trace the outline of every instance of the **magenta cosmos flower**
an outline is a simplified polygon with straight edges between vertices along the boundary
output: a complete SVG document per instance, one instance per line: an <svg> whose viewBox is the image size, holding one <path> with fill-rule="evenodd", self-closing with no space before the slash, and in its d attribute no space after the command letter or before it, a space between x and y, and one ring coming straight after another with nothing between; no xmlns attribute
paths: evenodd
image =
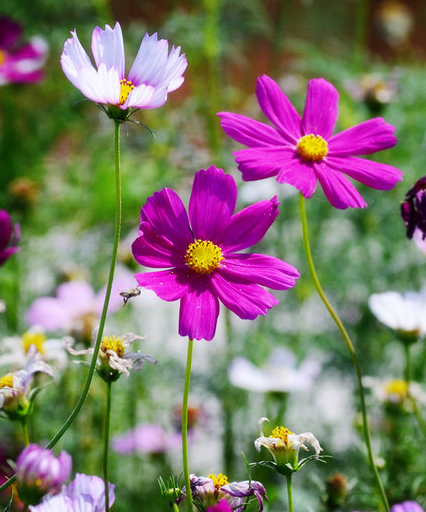
<svg viewBox="0 0 426 512"><path fill-rule="evenodd" d="M159 39L156 33L151 36L145 34L134 62L127 76L125 72L125 60L123 38L120 24L117 22L113 29L107 24L104 30L96 26L92 35L92 51L96 67L94 67L78 39L76 31L71 32L72 37L65 42L64 48L61 58L62 69L69 80L88 98L94 102L118 107L122 110L133 108L154 108L162 106L166 102L168 93L178 89L184 80L183 73L188 65L184 54L180 55L180 47L172 47L170 55L168 51L169 46L167 40Z"/></svg>
<svg viewBox="0 0 426 512"><path fill-rule="evenodd" d="M19 250L17 246L20 236L20 228L19 224L12 225L9 213L5 210L0 210L0 266L4 264L9 258Z"/></svg>
<svg viewBox="0 0 426 512"><path fill-rule="evenodd" d="M139 285L152 290L162 299L168 301L180 300L179 334L190 338L211 340L214 336L219 312L219 301L241 318L253 320L259 315L266 315L269 308L279 303L277 299L261 286L282 290L293 287L300 274L294 267L274 257L257 254L236 254L260 241L278 215L278 202L276 197L268 201L262 201L246 208L234 215L237 193L234 178L213 166L206 170L200 170L195 177L189 204L189 220L182 201L173 190L165 188L153 195L142 208L139 236L132 245L134 257L141 265L168 270L135 274Z"/></svg>
<svg viewBox="0 0 426 512"><path fill-rule="evenodd" d="M277 175L277 182L293 185L308 199L314 194L318 180L327 198L334 207L341 209L349 207L365 207L366 203L346 175L372 188L383 190L391 190L402 177L402 172L392 166L356 157L393 147L397 141L393 134L394 127L388 124L381 118L375 118L357 125L338 134L332 135L338 115L338 92L330 83L323 79L314 79L309 82L304 112L301 118L276 82L264 75L258 78L256 94L259 104L263 112L275 126L271 126L234 113L220 112L222 129L236 141L250 147L235 153L238 167L246 181L258 180Z"/></svg>
<svg viewBox="0 0 426 512"><path fill-rule="evenodd" d="M22 33L22 28L20 24L9 18L5 17L0 17L0 85L4 85L10 83L32 83L40 81L43 77L41 69L45 61L47 50L47 45L43 39L39 37L32 38L29 42L19 45L17 44Z"/></svg>

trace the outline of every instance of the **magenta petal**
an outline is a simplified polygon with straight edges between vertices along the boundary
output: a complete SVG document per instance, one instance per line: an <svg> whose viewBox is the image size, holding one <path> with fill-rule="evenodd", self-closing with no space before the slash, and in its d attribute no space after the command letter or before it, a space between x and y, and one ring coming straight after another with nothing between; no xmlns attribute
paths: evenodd
<svg viewBox="0 0 426 512"><path fill-rule="evenodd" d="M290 143L296 143L298 139L302 136L301 129L301 120L299 115L287 97L275 81L266 75L264 75L258 78L256 90L257 99L262 110L268 119L278 127L282 136Z"/></svg>
<svg viewBox="0 0 426 512"><path fill-rule="evenodd" d="M9 243L11 236L12 225L9 213L5 210L0 210L0 249L6 248Z"/></svg>
<svg viewBox="0 0 426 512"><path fill-rule="evenodd" d="M135 274L135 277L139 285L147 289L152 290L162 299L168 301L173 301L181 298L189 290L188 277L188 268L180 268L155 272L151 272Z"/></svg>
<svg viewBox="0 0 426 512"><path fill-rule="evenodd" d="M287 165L283 167L276 178L278 183L287 183L297 188L302 193L304 197L309 198L314 194L317 184L317 178L312 163L303 161L300 157L296 156Z"/></svg>
<svg viewBox="0 0 426 512"><path fill-rule="evenodd" d="M180 305L179 326L179 334L182 336L187 336L191 339L195 339L199 340L204 339L209 341L214 337L220 306L217 298L210 289L210 278L196 277L191 280L191 289L182 297Z"/></svg>
<svg viewBox="0 0 426 512"><path fill-rule="evenodd" d="M331 168L324 163L317 163L314 167L321 185L327 198L332 205L333 206L339 209L345 209L348 207L363 208L367 205L361 196L347 177L342 173Z"/></svg>
<svg viewBox="0 0 426 512"><path fill-rule="evenodd" d="M195 176L189 204L189 215L195 239L211 240L215 240L226 227L235 209L237 194L237 189L234 178L230 175L226 175L223 170L212 166L206 170L200 170Z"/></svg>
<svg viewBox="0 0 426 512"><path fill-rule="evenodd" d="M260 241L276 218L279 212L278 208L279 202L276 197L268 201L267 200L258 202L245 208L233 216L226 230L223 234L222 238L216 241L223 247L223 251L226 256L232 253L252 246Z"/></svg>
<svg viewBox="0 0 426 512"><path fill-rule="evenodd" d="M400 170L388 165L361 158L353 157L327 157L327 164L335 170L343 172L352 178L372 188L382 190L389 190L393 188L397 182L401 181L403 174Z"/></svg>
<svg viewBox="0 0 426 512"><path fill-rule="evenodd" d="M258 254L234 254L226 257L222 264L219 272L224 276L232 275L250 282L278 290L283 290L291 288L295 285L296 280L300 275L296 268L277 258L270 256Z"/></svg>
<svg viewBox="0 0 426 512"><path fill-rule="evenodd" d="M338 112L338 101L339 95L335 87L324 79L311 79L308 84L306 102L302 122L302 130L304 135L312 134L321 136L327 140L332 134L337 120Z"/></svg>
<svg viewBox="0 0 426 512"><path fill-rule="evenodd" d="M328 140L329 156L337 156L364 155L393 147L397 142L397 138L393 135L395 127L385 122L384 118L374 118L336 134Z"/></svg>
<svg viewBox="0 0 426 512"><path fill-rule="evenodd" d="M5 16L0 16L0 48L7 51L11 49L18 41L20 37L22 32L22 28L20 24L12 19Z"/></svg>
<svg viewBox="0 0 426 512"><path fill-rule="evenodd" d="M172 189L165 188L149 197L146 204L142 207L141 214L141 222L148 222L152 226L153 230L161 234L172 242L181 251L185 251L187 247L193 240L193 236L189 224L187 213L181 199Z"/></svg>
<svg viewBox="0 0 426 512"><path fill-rule="evenodd" d="M251 147L282 145L284 141L279 132L274 128L266 124L256 121L244 116L228 112L221 112L217 114L221 119L221 125L226 134L238 142Z"/></svg>
<svg viewBox="0 0 426 512"><path fill-rule="evenodd" d="M148 222L142 222L140 229L140 236L132 243L132 250L135 260L140 264L148 267L155 268L175 267L185 263L183 253L179 252L172 242L154 230Z"/></svg>
<svg viewBox="0 0 426 512"><path fill-rule="evenodd" d="M243 181L252 181L266 178L277 175L283 169L293 161L295 153L295 149L290 147L279 146L277 147L263 147L243 149L234 153L236 162L238 163L238 168L242 173Z"/></svg>
<svg viewBox="0 0 426 512"><path fill-rule="evenodd" d="M211 282L215 292L224 305L242 319L254 320L258 315L266 315L269 309L278 304L279 302L274 296L257 284L250 284L240 278L226 274L223 276L219 270L213 274Z"/></svg>

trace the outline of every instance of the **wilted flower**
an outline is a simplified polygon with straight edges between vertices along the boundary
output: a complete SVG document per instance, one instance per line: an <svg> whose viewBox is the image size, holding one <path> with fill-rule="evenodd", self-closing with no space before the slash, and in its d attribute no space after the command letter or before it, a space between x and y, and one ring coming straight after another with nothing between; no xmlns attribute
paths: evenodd
<svg viewBox="0 0 426 512"><path fill-rule="evenodd" d="M30 506L31 512L73 512L77 511L86 512L105 512L105 485L103 480L96 476L91 476L77 473L72 483L63 487L61 493L54 495L46 495L42 502L36 506ZM114 488L114 484L109 484L109 499L110 507L114 503L115 497Z"/></svg>
<svg viewBox="0 0 426 512"><path fill-rule="evenodd" d="M276 196L269 201L262 201L246 208L234 215L237 193L235 179L213 166L206 170L200 170L195 177L189 204L189 219L181 199L173 190L165 188L153 195L142 208L139 236L132 245L134 257L142 265L155 268L168 268L162 271L142 273L135 276L140 286L153 290L162 299L168 301L180 300L179 334L190 338L211 340L215 333L220 301L241 318L253 320L259 315L266 315L269 309L278 304L278 300L262 286L278 290L290 289L300 275L294 267L276 258L259 254L238 254L238 252L259 242L278 215L278 202Z"/></svg>
<svg viewBox="0 0 426 512"><path fill-rule="evenodd" d="M123 434L116 436L112 439L112 447L115 452L122 454L129 454L133 453L140 454L159 454L167 452L171 448L179 447L181 444L181 435L178 433L167 433L160 425L152 424L139 425Z"/></svg>
<svg viewBox="0 0 426 512"><path fill-rule="evenodd" d="M13 373L9 373L0 378L0 412L4 412L11 420L21 420L29 415L32 409L32 402L35 396L35 390L31 390L31 382L35 373L41 372L53 376L53 372L49 365L40 360L36 360L36 350L34 346L30 346L29 356L26 368Z"/></svg>
<svg viewBox="0 0 426 512"><path fill-rule="evenodd" d="M135 341L145 339L133 333L129 332L124 334L119 337L113 336L103 336L99 350L97 372L106 381L114 381L118 379L122 373L129 377L129 370L133 369L137 371L141 368L143 362L147 361L154 364L157 362L151 356L142 354L138 352L126 352L126 349ZM94 348L90 348L85 350L74 350L68 342L67 349L72 355L80 355L93 354Z"/></svg>
<svg viewBox="0 0 426 512"><path fill-rule="evenodd" d="M398 292L390 291L371 295L369 299L369 307L378 320L396 331L404 342L411 342L415 341L426 334L426 289L422 289L420 292L408 291L402 295Z"/></svg>
<svg viewBox="0 0 426 512"><path fill-rule="evenodd" d="M70 455L63 450L56 458L51 450L42 448L35 444L30 444L24 448L18 457L16 463L17 485L20 499L27 505L31 505L38 504L43 496L48 493L55 493L59 491L62 486L70 477L72 465L72 460Z"/></svg>
<svg viewBox="0 0 426 512"><path fill-rule="evenodd" d="M327 510L341 510L345 503L347 498L348 492L348 482L345 476L340 473L336 473L326 481L326 494L323 500Z"/></svg>
<svg viewBox="0 0 426 512"><path fill-rule="evenodd" d="M9 213L5 210L0 210L0 266L4 264L11 256L19 250L17 246L20 236L20 229L19 224L12 225Z"/></svg>
<svg viewBox="0 0 426 512"><path fill-rule="evenodd" d="M91 339L92 331L101 315L106 291L106 287L102 288L100 292L96 295L91 285L84 281L69 281L59 285L56 291L56 297L40 297L33 302L27 313L27 321L30 326L40 326L48 331L61 330L69 331L74 335L80 336L87 340ZM123 303L120 293L123 289L127 289L135 283L132 274L119 274L114 278L108 310L110 314L118 310Z"/></svg>
<svg viewBox="0 0 426 512"><path fill-rule="evenodd" d="M125 61L123 37L120 25L118 21L113 29L107 24L104 30L96 26L92 35L92 51L96 67L94 67L78 39L76 31L71 32L72 37L66 41L61 58L62 69L69 80L88 98L97 103L112 106L109 110L110 116L125 119L130 115L129 109L146 108L156 108L161 106L166 102L168 93L178 89L184 80L183 73L188 65L184 54L180 55L181 48L173 46L169 55L168 50L168 40L158 39L157 32L151 36L145 34L134 62L127 76L125 72Z"/></svg>
<svg viewBox="0 0 426 512"><path fill-rule="evenodd" d="M47 50L47 44L42 38L38 37L33 38L27 43L20 45L17 44L22 32L22 28L20 24L9 18L5 17L0 17L0 85L4 85L10 83L32 83L40 81L43 77L41 69L45 61Z"/></svg>
<svg viewBox="0 0 426 512"><path fill-rule="evenodd" d="M401 215L406 225L406 234L408 238L421 239L423 242L426 238L426 175L417 181L414 185L407 193L404 201L401 205Z"/></svg>
<svg viewBox="0 0 426 512"><path fill-rule="evenodd" d="M310 457L299 462L299 449L309 450L305 443L309 444L315 451L315 458L317 458L322 449L318 441L311 432L307 432L300 434L295 434L283 426L274 427L270 436L266 437L263 432L263 422L269 422L268 418L261 417L258 422L260 437L255 440L255 447L259 452L262 446L268 449L274 459L277 471L285 473L298 471Z"/></svg>
<svg viewBox="0 0 426 512"><path fill-rule="evenodd" d="M228 369L228 376L230 381L234 386L251 391L264 392L280 392L284 393L291 392L305 391L309 390L312 386L321 369L321 365L316 358L307 358L297 368L295 355L289 350L281 347L274 350L269 358L268 363L264 368L259 368L246 358L242 357L235 358L231 363Z"/></svg>
<svg viewBox="0 0 426 512"><path fill-rule="evenodd" d="M209 510L211 506L216 511L227 511L223 503L220 508L216 507L223 499L230 505L232 510L236 512L242 512L244 503L248 497L254 496L258 501L258 510L263 511L263 500L266 499L266 492L264 487L261 483L256 481L228 482L228 478L221 473L217 475L211 474L207 477L203 476L199 477L193 474L190 475L191 492L194 502L201 511ZM181 502L185 496L185 488L182 488L182 496L176 501Z"/></svg>
<svg viewBox="0 0 426 512"><path fill-rule="evenodd" d="M395 128L388 124L381 118L374 118L337 134L332 135L338 115L338 92L330 83L323 79L314 79L309 82L304 113L302 119L298 114L276 82L264 74L258 79L256 92L259 104L263 112L275 126L267 125L238 114L227 112L220 113L222 127L227 134L237 141L250 147L236 152L236 161L245 181L259 180L277 175L277 182L293 185L308 199L314 194L318 180L327 198L334 207L341 209L349 207L365 207L366 203L346 175L375 189L386 190L392 189L402 178L402 172L392 166L356 157L393 147L397 141L393 134Z"/></svg>

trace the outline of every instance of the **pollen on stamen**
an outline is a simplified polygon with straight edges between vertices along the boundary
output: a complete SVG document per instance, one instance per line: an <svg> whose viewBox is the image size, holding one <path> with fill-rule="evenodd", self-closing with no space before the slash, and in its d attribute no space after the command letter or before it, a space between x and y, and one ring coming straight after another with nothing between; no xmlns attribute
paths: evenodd
<svg viewBox="0 0 426 512"><path fill-rule="evenodd" d="M130 93L135 87L130 80L129 80L124 79L120 80L120 105L123 105L126 101Z"/></svg>
<svg viewBox="0 0 426 512"><path fill-rule="evenodd" d="M14 374L10 373L0 378L0 388L6 387L13 388L13 375Z"/></svg>
<svg viewBox="0 0 426 512"><path fill-rule="evenodd" d="M306 161L312 161L314 162L322 160L328 153L328 145L326 141L319 135L310 134L304 136L299 139L297 146L297 150L302 159Z"/></svg>
<svg viewBox="0 0 426 512"><path fill-rule="evenodd" d="M210 474L209 477L213 482L215 489L215 491L219 491L220 488L225 485L229 483L227 476L221 473L220 472L217 476L214 474Z"/></svg>
<svg viewBox="0 0 426 512"><path fill-rule="evenodd" d="M271 434L268 438L276 438L280 439L286 443L289 435L290 435L294 434L288 429L283 426L278 426L273 429Z"/></svg>
<svg viewBox="0 0 426 512"><path fill-rule="evenodd" d="M104 336L100 348L100 354L104 354L108 357L109 354L106 353L110 350L116 353L118 357L122 357L125 352L125 348L123 343L123 339L119 337L117 338L115 335L111 337L109 336Z"/></svg>
<svg viewBox="0 0 426 512"><path fill-rule="evenodd" d="M221 248L209 241L198 239L196 241L188 246L185 257L185 260L189 267L198 274L210 274L217 268L220 266L220 262L224 259Z"/></svg>
<svg viewBox="0 0 426 512"><path fill-rule="evenodd" d="M38 352L42 354L45 353L44 342L46 341L46 337L44 334L37 332L25 332L22 337L22 347L27 354L32 344L35 346Z"/></svg>

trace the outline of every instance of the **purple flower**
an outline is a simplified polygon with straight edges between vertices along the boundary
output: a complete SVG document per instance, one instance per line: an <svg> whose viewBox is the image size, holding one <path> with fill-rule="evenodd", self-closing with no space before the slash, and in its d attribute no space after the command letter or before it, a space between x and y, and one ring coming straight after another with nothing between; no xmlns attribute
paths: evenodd
<svg viewBox="0 0 426 512"><path fill-rule="evenodd" d="M182 75L188 65L184 54L180 55L180 47L172 47L170 55L168 51L168 40L158 39L157 32L151 36L145 34L134 62L128 74L125 73L125 61L123 37L120 25L117 21L113 29L107 24L104 30L96 26L92 35L92 51L97 70L93 65L78 39L76 31L71 32L72 37L65 42L64 48L61 58L62 69L69 80L88 98L94 102L118 107L122 110L133 108L156 108L162 106L167 100L168 93L178 89L184 80Z"/></svg>
<svg viewBox="0 0 426 512"><path fill-rule="evenodd" d="M216 505L208 507L206 512L233 512L233 510L231 506L225 498L221 499Z"/></svg>
<svg viewBox="0 0 426 512"><path fill-rule="evenodd" d="M154 424L143 424L136 427L121 435L114 437L112 441L113 450L121 454L128 454L132 453L143 454L156 454L165 453L168 449L181 446L181 438L180 434L167 434L161 426Z"/></svg>
<svg viewBox="0 0 426 512"><path fill-rule="evenodd" d="M278 182L293 185L308 199L314 194L318 180L327 198L334 207L341 209L349 207L366 207L365 202L346 175L370 187L381 190L391 190L402 178L402 172L392 166L356 157L393 147L397 141L393 134L395 128L388 124L381 118L375 118L332 136L338 113L338 92L330 83L323 79L314 79L309 82L304 113L302 119L276 82L264 74L258 79L256 92L259 104L263 112L274 125L273 127L240 115L228 112L219 113L222 127L227 134L238 142L250 147L235 153L239 169L243 174L243 180L250 181L275 176Z"/></svg>
<svg viewBox="0 0 426 512"><path fill-rule="evenodd" d="M401 503L393 505L391 508L390 512L424 512L423 508L420 504L415 501L405 501Z"/></svg>
<svg viewBox="0 0 426 512"><path fill-rule="evenodd" d="M292 288L300 274L294 267L276 258L259 254L236 254L259 242L278 215L278 202L276 196L269 201L261 201L234 214L237 192L234 178L213 166L206 170L200 170L195 177L189 204L189 220L182 201L173 190L165 188L153 195L142 208L139 236L132 245L134 257L141 265L168 270L135 274L139 285L152 290L162 299L168 301L180 300L179 334L190 338L211 340L214 336L219 312L219 301L241 318L253 320L259 315L265 315L279 301L262 286L280 290Z"/></svg>
<svg viewBox="0 0 426 512"><path fill-rule="evenodd" d="M426 175L417 181L414 185L407 193L404 201L401 205L401 215L406 225L407 230L406 233L407 237L411 239L416 232L419 232L423 241L426 237Z"/></svg>
<svg viewBox="0 0 426 512"><path fill-rule="evenodd" d="M74 512L78 511L85 512L103 512L105 509L105 489L103 480L96 476L91 476L83 474L76 474L74 481L69 485L63 488L60 494L54 495L47 495L39 505L30 507L31 512ZM114 488L114 484L109 484L109 499L110 507L114 503L115 497Z"/></svg>
<svg viewBox="0 0 426 512"><path fill-rule="evenodd" d="M20 229L19 224L12 225L9 213L5 210L0 210L0 266L4 264L11 256L19 250L17 246L20 236ZM1 29L1 18L0 20L0 31Z"/></svg>
<svg viewBox="0 0 426 512"><path fill-rule="evenodd" d="M30 444L22 450L16 462L17 484L20 497L25 504L37 504L47 492L56 493L69 478L71 473L72 463L71 455L62 450L57 459L53 454L52 450L44 449L35 444Z"/></svg>
<svg viewBox="0 0 426 512"><path fill-rule="evenodd" d="M38 37L31 39L30 42L18 46L17 44L22 32L22 28L20 24L9 18L5 17L0 17L0 85L4 85L10 83L32 83L40 81L43 77L41 69L45 61L47 50L47 46L44 40Z"/></svg>

